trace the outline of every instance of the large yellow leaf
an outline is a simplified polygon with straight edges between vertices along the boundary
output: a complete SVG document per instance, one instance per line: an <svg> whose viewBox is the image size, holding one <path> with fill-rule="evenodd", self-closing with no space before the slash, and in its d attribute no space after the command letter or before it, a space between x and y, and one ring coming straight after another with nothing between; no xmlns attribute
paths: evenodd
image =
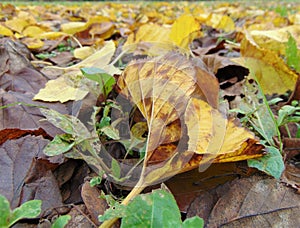
<svg viewBox="0 0 300 228"><path fill-rule="evenodd" d="M149 60L143 60L134 62L127 66L125 70L119 79L118 83L122 94L129 98L137 107L147 121L148 129L148 134L146 152L144 163L144 171L142 172L139 184L143 186L147 185L176 174L193 168L197 165L209 166L213 162L223 162L243 160L261 156L261 151L262 147L250 132L236 125L233 120L228 120L226 116L218 110L217 96L210 94L218 94L218 87L212 82L217 80L211 77L209 73L202 69L194 62L177 53L172 52L166 55ZM177 129L173 138L169 136L171 129ZM246 148L251 149L254 153L248 152L244 154ZM194 158L193 154L198 154L198 157ZM212 86L208 86L208 81ZM178 139L177 143L173 142Z"/></svg>
<svg viewBox="0 0 300 228"><path fill-rule="evenodd" d="M200 24L193 16L188 14L185 14L176 19L172 26L170 34L170 38L176 45L181 47L184 48L188 48L188 46L194 38L195 38L199 35L201 26L200 25Z"/></svg>
<svg viewBox="0 0 300 228"><path fill-rule="evenodd" d="M241 43L241 53L243 57L241 58L232 59L232 61L240 64L250 70L250 77L255 76L261 85L264 93L269 94L279 93L280 94L284 93L289 90L293 90L297 79L297 74L293 72L277 54L271 50L265 49L257 45L250 35L247 32L245 37Z"/></svg>

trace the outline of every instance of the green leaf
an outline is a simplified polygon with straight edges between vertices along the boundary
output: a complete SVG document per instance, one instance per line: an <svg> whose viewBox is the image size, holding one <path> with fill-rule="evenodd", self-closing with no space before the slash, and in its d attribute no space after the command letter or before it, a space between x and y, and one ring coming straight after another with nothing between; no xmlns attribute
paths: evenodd
<svg viewBox="0 0 300 228"><path fill-rule="evenodd" d="M102 182L102 178L105 172L103 171L101 172L100 172L98 176L94 177L90 180L90 186L93 187L100 184Z"/></svg>
<svg viewBox="0 0 300 228"><path fill-rule="evenodd" d="M40 109L41 113L46 117L49 122L66 133L71 135L74 137L81 139L86 138L90 138L91 136L90 132L89 131L81 121L77 118L73 116L68 115L64 115L54 110L50 109Z"/></svg>
<svg viewBox="0 0 300 228"><path fill-rule="evenodd" d="M0 195L0 226L1 228L4 227L8 227L9 218L10 214L10 207L9 202L4 196Z"/></svg>
<svg viewBox="0 0 300 228"><path fill-rule="evenodd" d="M103 215L99 215L98 218L99 221L102 222L115 218L120 218L126 215L126 206L121 204L116 204L108 209L107 209Z"/></svg>
<svg viewBox="0 0 300 228"><path fill-rule="evenodd" d="M70 150L75 144L75 142L70 142L71 135L67 134L62 134L64 135L56 135L53 140L49 143L48 144L43 150L44 153L49 156L53 156L61 154L66 152Z"/></svg>
<svg viewBox="0 0 300 228"><path fill-rule="evenodd" d="M102 132L110 138L115 140L119 140L120 138L118 130L114 128L111 126L106 126L100 129L101 131Z"/></svg>
<svg viewBox="0 0 300 228"><path fill-rule="evenodd" d="M66 226L71 218L71 216L69 215L62 215L64 216L59 216L51 226L51 228L61 228L65 227L65 224Z"/></svg>
<svg viewBox="0 0 300 228"><path fill-rule="evenodd" d="M162 190L154 190L152 193L140 195L134 198L127 206L126 215L122 220L121 228L129 228L136 227L134 228L167 227L181 227L181 215L175 200L173 196L169 192Z"/></svg>
<svg viewBox="0 0 300 228"><path fill-rule="evenodd" d="M204 226L204 220L201 218L197 216L194 216L194 217L186 219L183 223L182 226L182 228L195 228L195 227L199 228L203 228Z"/></svg>
<svg viewBox="0 0 300 228"><path fill-rule="evenodd" d="M291 115L295 114L296 111L300 110L300 107L296 107L289 105L285 105L278 111L278 115L277 122L278 126L281 126L290 122L298 122L298 118L296 117L288 117Z"/></svg>
<svg viewBox="0 0 300 228"><path fill-rule="evenodd" d="M270 146L265 147L267 148L268 153L264 156L260 158L252 159L250 159L246 162L248 162L248 166L251 167L256 168L272 176L277 179L281 178L282 173L284 170L284 162L282 156L277 148Z"/></svg>
<svg viewBox="0 0 300 228"><path fill-rule="evenodd" d="M84 76L89 79L95 81L99 84L100 91L106 96L110 93L113 87L113 86L116 82L114 77L108 74L103 70L99 68L91 67L89 68L81 68L81 71Z"/></svg>
<svg viewBox="0 0 300 228"><path fill-rule="evenodd" d="M293 68L298 72L300 72L300 53L297 47L297 43L295 39L294 39L292 35L290 35L288 41L286 45L286 55L288 67L289 66Z"/></svg>
<svg viewBox="0 0 300 228"><path fill-rule="evenodd" d="M121 169L119 163L115 160L113 158L111 165L112 175L116 178L120 178L121 174Z"/></svg>
<svg viewBox="0 0 300 228"><path fill-rule="evenodd" d="M97 123L97 128L98 126L101 130L104 126L105 127L110 125L110 122L111 118L107 116L103 116L103 117L100 121L98 125Z"/></svg>
<svg viewBox="0 0 300 228"><path fill-rule="evenodd" d="M13 210L13 211L10 218L9 225L10 226L12 225L19 220L25 218L35 218L41 213L41 209L42 201L40 200L31 200L24 203L19 207Z"/></svg>

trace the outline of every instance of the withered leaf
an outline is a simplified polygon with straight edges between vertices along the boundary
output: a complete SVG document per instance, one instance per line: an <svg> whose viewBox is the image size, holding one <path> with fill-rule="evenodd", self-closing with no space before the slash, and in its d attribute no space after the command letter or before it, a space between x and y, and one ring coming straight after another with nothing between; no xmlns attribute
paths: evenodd
<svg viewBox="0 0 300 228"><path fill-rule="evenodd" d="M41 137L26 136L16 140L10 140L1 145L0 150L1 157L0 158L1 169L0 170L0 193L6 197L10 202L12 207L14 208L20 205L21 200L22 196L22 189L25 183L25 181L28 172L31 167L34 158L42 155L42 149L46 146L49 141L44 139Z"/></svg>
<svg viewBox="0 0 300 228"><path fill-rule="evenodd" d="M50 124L44 121L39 121L43 119L40 111L38 107L47 107L51 108L55 110L59 110L63 113L69 113L65 105L57 103L45 103L34 101L32 101L33 94L25 94L11 91L7 92L0 89L0 106L4 106L10 104L14 104L16 105L6 108L0 109L1 122L0 123L0 132L6 129L34 130L41 128L49 135L53 137L57 134L62 132Z"/></svg>
<svg viewBox="0 0 300 228"><path fill-rule="evenodd" d="M285 227L293 227L299 225L299 203L300 195L294 194L293 190L281 184L278 184L275 179L264 179L260 177L254 176L250 178L238 179L233 181L228 192L222 196L212 210L209 218L207 224L210 227L217 227L221 226L228 227L247 227L251 226L262 227L276 226Z"/></svg>

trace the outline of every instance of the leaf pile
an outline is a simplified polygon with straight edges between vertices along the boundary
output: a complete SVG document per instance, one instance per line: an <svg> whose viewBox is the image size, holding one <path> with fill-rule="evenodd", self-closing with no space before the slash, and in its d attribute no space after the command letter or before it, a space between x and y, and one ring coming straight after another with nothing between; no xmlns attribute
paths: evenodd
<svg viewBox="0 0 300 228"><path fill-rule="evenodd" d="M88 177L99 175L94 181L102 191L120 196L120 191L131 190L123 202L112 207L101 217L104 226L110 226L118 217L123 217L121 227L142 226L177 226L203 226L202 220L197 217L181 222L179 209L171 220L165 220L169 210L157 210L162 206L175 207L176 203L171 194L162 190L155 190L151 194L136 196L147 187L164 182L178 174L188 176L190 171L196 168L205 174L204 179L209 182L210 166L218 167L218 175L227 175L220 164L247 160L250 167L254 167L299 190L299 183L297 162L300 142L299 108L300 90L300 36L299 4L291 3L280 6L271 2L258 4L254 7L249 3L226 3L160 2L154 3L141 2L133 4L101 3L86 3L78 5L39 5L25 6L0 3L0 85L1 107L0 147L1 181L0 193L6 197L13 209L32 199L42 199L42 216L54 224L66 224L69 217L63 217L54 222L53 215L46 213L49 208L64 208L63 204L72 204L84 201L95 225L100 225L96 215L104 212L107 206L104 199L98 199L98 190L87 186L79 187ZM228 221L218 215L214 218L200 214L208 224L219 225L225 223L241 224L248 221ZM78 212L82 210L74 206L61 214ZM142 212L137 219L131 215L140 207ZM47 193L49 189L56 194L50 199ZM95 207L91 206L94 202L101 202ZM250 203L252 198L245 199L240 199ZM212 214L217 214L217 204ZM163 218L151 220L154 214L156 218ZM297 205L290 208L293 212ZM1 198L8 208L6 200Z"/></svg>

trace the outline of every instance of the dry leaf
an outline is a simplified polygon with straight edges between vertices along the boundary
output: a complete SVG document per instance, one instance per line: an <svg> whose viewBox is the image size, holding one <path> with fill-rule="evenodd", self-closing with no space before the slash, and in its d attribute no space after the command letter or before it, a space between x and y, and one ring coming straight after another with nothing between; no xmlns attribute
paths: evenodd
<svg viewBox="0 0 300 228"><path fill-rule="evenodd" d="M84 89L74 87L66 78L61 76L57 79L48 81L46 84L45 88L41 89L38 94L34 96L33 100L40 100L50 102L54 102L58 101L62 103L66 102L70 100L81 100L87 95L89 91L83 90Z"/></svg>
<svg viewBox="0 0 300 228"><path fill-rule="evenodd" d="M272 94L277 93L282 94L289 90L293 90L295 86L298 75L290 69L278 55L274 52L270 50L259 47L251 37L247 32L246 35L241 44L241 50L242 58L238 58L230 59L234 62L238 63L243 66L248 68L250 71L250 77L254 74L260 84L262 88L264 93L268 94Z"/></svg>

